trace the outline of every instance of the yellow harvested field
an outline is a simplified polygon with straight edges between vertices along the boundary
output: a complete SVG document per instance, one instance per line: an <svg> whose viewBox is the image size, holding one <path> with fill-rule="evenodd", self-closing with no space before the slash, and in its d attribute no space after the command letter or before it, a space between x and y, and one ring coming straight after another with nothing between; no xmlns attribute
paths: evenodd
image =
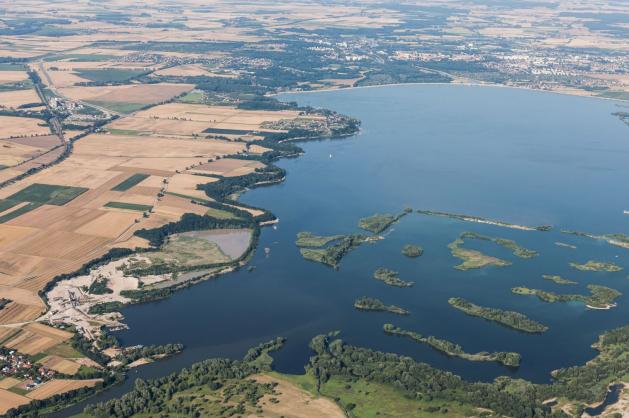
<svg viewBox="0 0 629 418"><path fill-rule="evenodd" d="M300 113L293 111L244 110L228 106L210 106L201 104L169 103L137 112L131 116L119 119L108 126L112 129L134 131L145 134L180 135L203 135L205 130L209 128L242 131L275 131L270 129L261 128L262 122L296 118ZM238 134L229 136L240 137L244 135ZM222 131L219 135L226 135Z"/></svg>
<svg viewBox="0 0 629 418"><path fill-rule="evenodd" d="M78 83L83 83L91 81L81 77L72 72L68 71L48 71L47 73L51 80L53 85L57 88L71 87Z"/></svg>
<svg viewBox="0 0 629 418"><path fill-rule="evenodd" d="M7 377L1 380L0 381L0 389L8 389L22 382L21 381L21 380L11 377Z"/></svg>
<svg viewBox="0 0 629 418"><path fill-rule="evenodd" d="M45 312L45 308L43 306L29 305L13 302L11 302L0 311L0 324L5 324L18 323L35 319Z"/></svg>
<svg viewBox="0 0 629 418"><path fill-rule="evenodd" d="M65 359L61 357L53 355L51 355L43 358L39 363L48 368L64 374L70 375L74 375L80 369L81 365L73 361Z"/></svg>
<svg viewBox="0 0 629 418"><path fill-rule="evenodd" d="M34 89L28 89L26 90L19 90L0 92L0 107L13 108L17 108L22 105L34 103L41 103L40 99ZM0 71L0 76L2 76L3 71ZM41 122L42 121L38 119L34 119L37 120Z"/></svg>
<svg viewBox="0 0 629 418"><path fill-rule="evenodd" d="M256 161L235 159L225 158L198 166L193 168L190 172L208 174L214 174L229 177L245 175L255 171L256 169L265 167L263 163Z"/></svg>
<svg viewBox="0 0 629 418"><path fill-rule="evenodd" d="M101 247L107 240L106 238L79 234L66 231L43 231L30 239L24 241L14 249L16 253L46 258L59 259L63 259L71 261L84 254L92 252Z"/></svg>
<svg viewBox="0 0 629 418"><path fill-rule="evenodd" d="M21 71L0 71L0 84L13 83L23 81L28 79L28 75L26 71ZM0 104L2 103L0 100Z"/></svg>
<svg viewBox="0 0 629 418"><path fill-rule="evenodd" d="M71 338L73 334L66 331L61 330L38 323L30 323L23 328L17 335L13 337L4 344L6 347L15 349L21 353L31 355L35 355Z"/></svg>
<svg viewBox="0 0 629 418"><path fill-rule="evenodd" d="M265 395L259 402L262 407L264 416L274 417L309 418L317 418L321 417L336 418L342 418L346 417L344 411L333 400L322 397L316 397L293 384L287 381L274 376L264 375L254 375L251 380L264 384L272 383L276 384L274 390L277 394ZM271 398L275 398L280 402L271 402Z"/></svg>
<svg viewBox="0 0 629 418"><path fill-rule="evenodd" d="M167 191L173 193L181 194L202 199L208 199L207 195L202 191L197 189L196 185L211 183L216 181L219 179L188 174L174 174L169 181Z"/></svg>
<svg viewBox="0 0 629 418"><path fill-rule="evenodd" d="M90 101L132 103L151 104L164 101L188 91L192 90L194 86L187 84L172 84L163 83L159 84L145 84L114 86L84 87L69 87L60 89L61 94L73 100L83 100Z"/></svg>
<svg viewBox="0 0 629 418"><path fill-rule="evenodd" d="M219 127L214 125L223 123L240 124L238 129L246 129L247 126L253 126L258 127L262 122L269 121L277 121L283 119L289 119L298 117L300 112L285 110L280 111L260 110L244 110L229 106L210 106L201 104L169 103L150 108L136 113L133 118L158 119L185 120L209 122L213 123L212 127Z"/></svg>
<svg viewBox="0 0 629 418"><path fill-rule="evenodd" d="M37 334L23 329L18 335L12 338L4 344L7 348L11 348L16 350L23 354L34 355L50 348L54 346L58 343L55 339Z"/></svg>
<svg viewBox="0 0 629 418"><path fill-rule="evenodd" d="M27 159L32 158L38 155L43 151L38 148L27 145L20 144L5 140L0 140L0 164L8 166L16 165Z"/></svg>
<svg viewBox="0 0 629 418"><path fill-rule="evenodd" d="M135 220L141 217L141 215L134 213L107 211L103 211L102 215L92 221L87 223L75 230L76 233L101 237L112 238L116 238L128 229L134 224Z"/></svg>
<svg viewBox="0 0 629 418"><path fill-rule="evenodd" d="M43 302L37 295L34 295L30 292L17 288L9 286L0 285L0 298L4 298L12 300L14 302L26 305L29 305L41 307L42 309L46 308Z"/></svg>
<svg viewBox="0 0 629 418"><path fill-rule="evenodd" d="M77 380L53 379L41 385L27 394L28 398L41 400L55 395L64 393L84 387L92 387L103 380L101 379Z"/></svg>
<svg viewBox="0 0 629 418"><path fill-rule="evenodd" d="M0 327L0 341L4 341L7 340L18 333L21 330L15 326L4 326Z"/></svg>
<svg viewBox="0 0 629 418"><path fill-rule="evenodd" d="M38 333L38 334L48 336L56 339L60 342L65 341L73 337L73 333L66 331L39 323L31 323L26 326L25 329Z"/></svg>
<svg viewBox="0 0 629 418"><path fill-rule="evenodd" d="M75 154L80 155L127 156L137 158L155 158L161 160L168 158L189 158L193 156L201 158L210 158L244 151L245 145L241 143L235 143L227 141L200 139L171 139L159 137L92 134L78 141L75 146ZM159 164L154 168L159 169Z"/></svg>
<svg viewBox="0 0 629 418"><path fill-rule="evenodd" d="M4 389L0 389L0 414L4 414L11 409L30 403L31 399L17 394Z"/></svg>
<svg viewBox="0 0 629 418"><path fill-rule="evenodd" d="M169 135L202 135L204 130L208 128L210 124L206 122L163 119L151 119L132 117L120 119L112 123L110 127L114 129L137 131L139 133L149 133Z"/></svg>
<svg viewBox="0 0 629 418"><path fill-rule="evenodd" d="M161 188L163 185L166 178L162 176L158 176L152 175L147 178L138 184L136 187L155 188Z"/></svg>
<svg viewBox="0 0 629 418"><path fill-rule="evenodd" d="M43 120L34 118L30 118L9 116L0 116L0 139L35 135L45 135L50 134L50 130Z"/></svg>
<svg viewBox="0 0 629 418"><path fill-rule="evenodd" d="M193 204L189 198L182 198L171 195L166 195L155 209L155 213L169 219L179 219L184 213L194 213L198 215L203 215L207 212L208 208L204 206L196 204Z"/></svg>

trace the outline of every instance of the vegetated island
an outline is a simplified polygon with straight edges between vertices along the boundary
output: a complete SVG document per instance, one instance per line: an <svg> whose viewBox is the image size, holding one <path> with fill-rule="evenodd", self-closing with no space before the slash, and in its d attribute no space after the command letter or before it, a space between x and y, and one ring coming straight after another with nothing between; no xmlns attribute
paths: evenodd
<svg viewBox="0 0 629 418"><path fill-rule="evenodd" d="M467 239L475 239L492 242L505 248L512 250L514 255L520 258L532 258L539 255L536 251L528 249L519 245L513 240L503 238L486 236L475 232L465 232L461 234L460 238L464 240Z"/></svg>
<svg viewBox="0 0 629 418"><path fill-rule="evenodd" d="M384 268L379 268L374 272L373 277L374 279L382 281L386 284L391 286L400 287L411 287L416 283L413 281L407 281L403 280L398 277L398 272L390 269Z"/></svg>
<svg viewBox="0 0 629 418"><path fill-rule="evenodd" d="M324 264L334 268L338 268L341 261L345 255L362 244L362 243L374 241L374 237L366 237L362 235L348 235L336 240L337 244L322 248L300 248L300 253L304 259ZM328 237L315 237L320 238L319 242L323 241L323 239ZM309 241L315 238L308 237Z"/></svg>
<svg viewBox="0 0 629 418"><path fill-rule="evenodd" d="M506 228L530 231L548 231L552 229L552 226L548 225L543 225L534 227L515 224L497 220L493 220L481 217L468 215L457 214L439 211L417 210L418 213L426 215L444 217L469 222L473 222L492 225Z"/></svg>
<svg viewBox="0 0 629 418"><path fill-rule="evenodd" d="M384 232L387 229L394 223L407 214L412 212L412 209L406 208L403 212L397 215L387 214L378 214L368 217L360 219L358 223L358 227L364 230L377 234Z"/></svg>
<svg viewBox="0 0 629 418"><path fill-rule="evenodd" d="M346 237L343 235L319 236L314 234L310 232L299 232L297 235L297 239L295 244L299 247L323 247L327 245L332 242L340 240Z"/></svg>
<svg viewBox="0 0 629 418"><path fill-rule="evenodd" d="M463 234L461 236L451 243L447 245L453 256L464 261L460 264L455 266L454 268L460 270L466 270L483 268L492 265L499 267L509 266L509 265L513 264L509 261L497 258L498 257L489 256L477 250L467 249L460 246L464 244Z"/></svg>
<svg viewBox="0 0 629 418"><path fill-rule="evenodd" d="M571 262L570 266L578 270L583 271L611 272L618 272L624 269L623 268L613 263L603 262L590 260L586 263L582 264Z"/></svg>
<svg viewBox="0 0 629 418"><path fill-rule="evenodd" d="M578 282L571 280L560 277L562 276L556 275L542 275L543 279L551 281L557 284L564 285L571 285L578 284Z"/></svg>
<svg viewBox="0 0 629 418"><path fill-rule="evenodd" d="M408 244L404 246L402 250L402 254L410 258L415 258L421 256L423 253L423 248L419 246L410 244Z"/></svg>
<svg viewBox="0 0 629 418"><path fill-rule="evenodd" d="M520 353L510 352L481 352L473 354L465 352L461 346L446 340L440 339L433 336L423 336L420 334L412 331L404 330L391 324L385 324L383 327L384 332L389 335L394 335L409 338L420 343L426 344L439 351L449 356L457 357L471 361L495 361L509 367L519 367L521 358Z"/></svg>
<svg viewBox="0 0 629 418"><path fill-rule="evenodd" d="M378 299L374 298L365 297L361 297L354 302L354 307L359 310L370 311L376 311L387 312L399 315L407 315L411 313L407 310L402 308L395 305L387 305Z"/></svg>
<svg viewBox="0 0 629 418"><path fill-rule="evenodd" d="M569 230L562 230L561 233L568 234L583 237L606 242L612 245L623 248L629 249L629 236L621 233L607 234L597 235L583 232L579 231Z"/></svg>
<svg viewBox="0 0 629 418"><path fill-rule="evenodd" d="M518 312L480 306L472 303L462 298L455 297L448 300L448 303L455 308L460 310L468 315L480 317L487 320L496 322L503 325L516 330L531 333L541 333L547 331L548 327L536 321L530 319L525 315Z"/></svg>
<svg viewBox="0 0 629 418"><path fill-rule="evenodd" d="M614 289L604 286L590 284L587 286L591 295L571 294L558 294L550 291L546 291L538 289L532 289L525 287L516 287L512 288L512 293L520 295L535 295L542 301L551 303L558 302L567 302L574 301L583 303L587 308L594 309L610 309L617 306L614 301L623 294Z"/></svg>

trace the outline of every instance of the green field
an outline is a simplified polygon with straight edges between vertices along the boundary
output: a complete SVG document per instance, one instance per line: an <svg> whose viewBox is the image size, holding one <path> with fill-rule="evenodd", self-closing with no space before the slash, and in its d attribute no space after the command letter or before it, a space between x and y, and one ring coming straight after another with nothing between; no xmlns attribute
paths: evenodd
<svg viewBox="0 0 629 418"><path fill-rule="evenodd" d="M226 219L242 219L233 213L228 211L214 208L208 208L206 215L213 217L213 218L225 220Z"/></svg>
<svg viewBox="0 0 629 418"><path fill-rule="evenodd" d="M7 198L9 200L20 202L28 202L61 206L69 202L89 189L80 187L76 187L55 185L34 183Z"/></svg>
<svg viewBox="0 0 629 418"><path fill-rule="evenodd" d="M108 129L109 132L113 135L122 135L137 136L143 134L143 131L132 130L120 129Z"/></svg>
<svg viewBox="0 0 629 418"><path fill-rule="evenodd" d="M629 94L628 92L618 91L606 91L599 94L598 93L598 97L602 97L607 98L621 100L629 100Z"/></svg>
<svg viewBox="0 0 629 418"><path fill-rule="evenodd" d="M203 93L199 91L193 91L187 93L178 100L183 103L196 104L200 104L205 102L205 98Z"/></svg>
<svg viewBox="0 0 629 418"><path fill-rule="evenodd" d="M24 206L4 215L0 217L0 223L4 223L9 221L23 214L31 211L41 206L41 203L29 203Z"/></svg>
<svg viewBox="0 0 629 418"><path fill-rule="evenodd" d="M25 69L24 65L20 64L8 63L0 63L0 71L18 71L25 70Z"/></svg>
<svg viewBox="0 0 629 418"><path fill-rule="evenodd" d="M139 103L119 102L97 101L85 101L96 106L102 107L114 112L126 114L142 109L148 106L147 104Z"/></svg>
<svg viewBox="0 0 629 418"><path fill-rule="evenodd" d="M103 82L107 83L112 82L123 82L145 73L145 70L121 69L77 69L77 75L88 80L96 82Z"/></svg>
<svg viewBox="0 0 629 418"><path fill-rule="evenodd" d="M114 60L118 57L114 55L94 54L57 54L59 55L54 55L44 58L44 61L50 62L54 61L67 60L74 62L98 62Z"/></svg>
<svg viewBox="0 0 629 418"><path fill-rule="evenodd" d="M353 381L337 376L333 376L321 386L320 394L316 394L316 380L311 374L299 375L290 375L271 372L270 375L280 379L287 380L315 396L322 395L335 401L342 406L345 410L350 412L350 417L372 418L401 417L431 418L435 417L470 416L477 416L479 412L476 408L451 401L443 401L439 400L425 401L408 398L400 391L391 386L359 379Z"/></svg>
<svg viewBox="0 0 629 418"><path fill-rule="evenodd" d="M11 82L13 83L0 84L0 92L19 90L27 90L33 88L33 84L31 80L22 80L24 81Z"/></svg>
<svg viewBox="0 0 629 418"><path fill-rule="evenodd" d="M144 180L150 176L149 174L140 173L136 173L131 176L122 182L111 189L113 191L117 191L121 192L126 191L130 189Z"/></svg>
<svg viewBox="0 0 629 418"><path fill-rule="evenodd" d="M152 206L148 205L135 204L131 203L119 202L109 202L103 206L106 206L104 207L130 210L142 212L149 211L152 209Z"/></svg>

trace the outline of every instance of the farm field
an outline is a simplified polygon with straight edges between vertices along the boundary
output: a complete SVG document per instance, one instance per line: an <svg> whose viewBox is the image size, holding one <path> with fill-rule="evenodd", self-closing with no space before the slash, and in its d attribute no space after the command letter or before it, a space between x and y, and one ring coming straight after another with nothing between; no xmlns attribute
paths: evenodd
<svg viewBox="0 0 629 418"><path fill-rule="evenodd" d="M65 393L83 387L92 387L103 380L101 379L78 380L64 379L55 379L41 385L28 394L28 398L40 400L48 398L55 395Z"/></svg>
<svg viewBox="0 0 629 418"><path fill-rule="evenodd" d="M60 89L61 94L71 99L99 103L129 103L149 105L170 99L173 97L191 90L194 86L185 84L170 84L164 83L162 84L128 85L116 86L92 87L69 87Z"/></svg>
<svg viewBox="0 0 629 418"><path fill-rule="evenodd" d="M5 139L15 137L23 137L39 135L47 135L51 133L49 129L43 120L35 118L18 117L10 116L0 116L0 139Z"/></svg>
<svg viewBox="0 0 629 418"><path fill-rule="evenodd" d="M299 113L295 111L273 111L243 110L228 106L212 106L200 104L180 103L170 103L135 112L132 116L116 120L109 126L115 131L140 132L149 134L198 136L204 133L221 133L228 134L232 132L238 137L255 131L266 132L277 132L277 130L262 127L262 122L274 122L285 119L292 119L298 117Z"/></svg>
<svg viewBox="0 0 629 418"><path fill-rule="evenodd" d="M41 103L40 98L33 89L23 89L25 90L0 91L0 107L17 109L24 105L36 104ZM2 76L4 72L0 72L0 79Z"/></svg>
<svg viewBox="0 0 629 418"><path fill-rule="evenodd" d="M64 161L0 189L0 296L11 300L0 312L0 335L3 345L24 354L40 357L39 364L61 373L73 376L87 360L69 346L70 333L33 322L45 312L45 307L37 294L57 274L74 271L86 262L107 252L110 248L146 246L146 241L133 236L134 231L144 228L154 228L179 219L186 213L202 215L208 213L230 220L231 213L192 203L190 199L211 200L196 186L218 180L207 175L234 176L246 174L265 166L259 162L220 157L244 152L263 153L265 148L223 139L193 138L192 132L201 132L211 126L213 118L234 118L237 128L258 129L265 120L278 120L296 116L294 112L254 111L174 104L157 110L156 114L166 117L169 113L195 119L198 126L194 131L178 132L168 137L170 126L182 121L154 119L150 113L139 112L140 117L121 118L105 128L111 131L126 129L125 134L97 133L89 134L75 143L72 154ZM227 262L239 256L249 244L249 234L198 238L193 235L173 238L161 251L151 255L149 263L175 264L184 267ZM42 135L3 140L16 150L13 160L8 160L10 153L4 153L7 165L14 165L26 156L33 156L33 160L15 167L11 172L39 166L53 160L56 151L38 155L59 144L56 135ZM121 105L129 96L147 106L154 100L166 99L190 89L189 85L164 87L153 86L107 86L98 93L108 97L82 96L90 99L121 100ZM51 381L29 392L25 396L9 394L3 407L15 406L94 383L87 382ZM40 120L20 118L21 126L34 127ZM149 131L147 135L132 135L131 128ZM71 73L59 70L49 74ZM179 280L189 280L185 274Z"/></svg>

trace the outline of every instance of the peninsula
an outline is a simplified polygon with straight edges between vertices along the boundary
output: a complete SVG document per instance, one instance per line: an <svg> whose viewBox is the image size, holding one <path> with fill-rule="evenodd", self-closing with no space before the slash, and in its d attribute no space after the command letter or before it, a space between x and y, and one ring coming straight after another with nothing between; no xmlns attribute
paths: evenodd
<svg viewBox="0 0 629 418"><path fill-rule="evenodd" d="M578 284L578 282L572 280L566 279L558 275L542 275L543 279L554 282L554 283L562 285L571 285Z"/></svg>
<svg viewBox="0 0 629 418"><path fill-rule="evenodd" d="M373 273L373 278L381 281L388 285L398 287L411 287L416 283L413 281L407 281L403 280L398 277L398 272L390 269L384 268L379 268Z"/></svg>
<svg viewBox="0 0 629 418"><path fill-rule="evenodd" d="M387 214L376 214L369 217L363 218L359 220L358 225L361 229L377 234L384 232L387 229L394 223L407 214L412 212L412 209L408 208L401 213L397 215Z"/></svg>
<svg viewBox="0 0 629 418"><path fill-rule="evenodd" d="M464 261L460 264L455 266L454 268L460 270L480 269L492 265L499 267L504 267L513 264L509 261L490 256L489 256L477 250L462 248L464 242L463 238L459 237L447 246L451 251L452 255Z"/></svg>
<svg viewBox="0 0 629 418"><path fill-rule="evenodd" d="M450 305L468 315L482 318L491 321L496 322L507 327L520 331L530 333L541 333L547 331L548 327L536 321L530 319L525 315L518 312L480 306L472 303L462 298L451 298L447 301Z"/></svg>
<svg viewBox="0 0 629 418"><path fill-rule="evenodd" d="M437 338L433 336L424 336L415 332L402 329L391 324L385 324L383 327L385 333L389 335L394 335L402 337L406 337L419 343L426 344L439 351L449 356L456 357L471 361L495 361L509 367L519 367L521 358L520 353L510 352L495 352L491 353L487 352L471 353L465 352L461 346L446 340Z"/></svg>
<svg viewBox="0 0 629 418"><path fill-rule="evenodd" d="M549 231L553 227L548 225L543 225L534 227L515 224L502 221L489 219L477 216L459 214L437 211L421 210L417 210L417 212L424 215L444 217L457 220L492 225L506 228L530 231Z"/></svg>
<svg viewBox="0 0 629 418"><path fill-rule="evenodd" d="M520 295L532 295L536 296L541 300L548 303L561 302L580 302L590 309L610 309L616 306L615 300L623 294L614 289L604 286L591 284L586 287L590 290L590 295L572 294L558 294L553 292L537 289L532 289L525 287L516 287L512 288L512 293Z"/></svg>
<svg viewBox="0 0 629 418"><path fill-rule="evenodd" d="M599 235L587 233L579 231L569 230L562 230L561 233L568 234L583 237L606 242L611 245L626 249L629 249L629 236L621 233L605 234Z"/></svg>
<svg viewBox="0 0 629 418"><path fill-rule="evenodd" d="M578 270L583 271L610 272L618 272L624 269L623 268L613 263L607 262L603 262L590 260L584 264L582 264L571 262L570 266Z"/></svg>
<svg viewBox="0 0 629 418"><path fill-rule="evenodd" d="M374 311L387 312L399 315L407 315L411 313L407 310L399 307L395 305L388 305L384 304L381 300L374 298L365 297L361 297L354 302L354 307L359 310L368 311Z"/></svg>

